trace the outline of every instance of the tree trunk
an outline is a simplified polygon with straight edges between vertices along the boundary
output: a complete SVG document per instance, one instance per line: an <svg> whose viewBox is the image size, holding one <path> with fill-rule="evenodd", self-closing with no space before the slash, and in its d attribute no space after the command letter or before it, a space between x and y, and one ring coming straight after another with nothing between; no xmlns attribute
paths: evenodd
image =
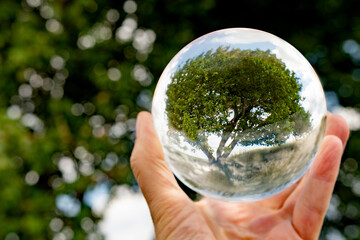
<svg viewBox="0 0 360 240"><path fill-rule="evenodd" d="M207 157L211 163L215 163L217 161L210 151L209 151L207 146L203 144L199 145L199 146L202 151Z"/></svg>
<svg viewBox="0 0 360 240"><path fill-rule="evenodd" d="M221 158L225 158L229 155L236 144L235 134L234 131L239 120L244 117L246 112L248 109L248 107L246 99L242 99L241 104L242 102L241 111L242 112L239 112L239 108L235 107L234 108L234 117L231 121L229 125L225 128L222 134L220 143L216 153L217 159ZM224 152L225 144L233 134L234 138L229 147L231 147L229 151Z"/></svg>

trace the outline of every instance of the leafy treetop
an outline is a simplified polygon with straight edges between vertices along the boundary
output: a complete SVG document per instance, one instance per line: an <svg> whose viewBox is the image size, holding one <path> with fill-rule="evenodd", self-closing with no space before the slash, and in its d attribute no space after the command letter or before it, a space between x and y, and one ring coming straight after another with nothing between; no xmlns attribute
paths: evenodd
<svg viewBox="0 0 360 240"><path fill-rule="evenodd" d="M292 134L296 135L302 133L309 124L309 116L299 103L301 99L299 94L301 86L294 72L290 71L282 61L269 51L233 49L221 46L215 51L209 51L189 60L180 68L173 75L167 91L166 109L171 127L185 134L189 141L200 148L211 161L215 162L228 156L237 143L244 145L258 144L263 145L270 145L282 143ZM214 157L214 150L209 147L207 140L210 134L214 134L221 138L219 146Z"/></svg>

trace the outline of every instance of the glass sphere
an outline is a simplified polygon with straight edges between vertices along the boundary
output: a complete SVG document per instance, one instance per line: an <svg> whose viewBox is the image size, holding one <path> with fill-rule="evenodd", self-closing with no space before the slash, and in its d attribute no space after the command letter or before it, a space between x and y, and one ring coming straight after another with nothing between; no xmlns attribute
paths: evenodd
<svg viewBox="0 0 360 240"><path fill-rule="evenodd" d="M223 199L243 202L260 200L280 192L303 176L314 159L324 135L326 118L326 105L324 93L320 82L315 72L303 55L287 42L271 34L258 30L242 28L233 28L213 32L196 39L181 50L168 64L160 78L153 99L152 111L155 127L164 151L166 162L177 178L190 188L203 195Z"/></svg>

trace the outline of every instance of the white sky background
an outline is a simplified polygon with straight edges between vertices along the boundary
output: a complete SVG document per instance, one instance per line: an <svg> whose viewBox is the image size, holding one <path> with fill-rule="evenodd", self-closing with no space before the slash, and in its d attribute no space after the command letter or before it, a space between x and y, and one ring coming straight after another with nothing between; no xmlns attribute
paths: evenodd
<svg viewBox="0 0 360 240"><path fill-rule="evenodd" d="M346 121L351 131L355 131L360 130L360 112L357 110L353 108L349 107L337 106L331 111L334 115L335 114L342 116Z"/></svg>
<svg viewBox="0 0 360 240"><path fill-rule="evenodd" d="M154 232L153 225L149 210L145 200L141 193L142 192L135 192L127 186L118 186L113 197L108 204L103 214L103 218L99 225L99 229L105 237L106 240L154 240Z"/></svg>

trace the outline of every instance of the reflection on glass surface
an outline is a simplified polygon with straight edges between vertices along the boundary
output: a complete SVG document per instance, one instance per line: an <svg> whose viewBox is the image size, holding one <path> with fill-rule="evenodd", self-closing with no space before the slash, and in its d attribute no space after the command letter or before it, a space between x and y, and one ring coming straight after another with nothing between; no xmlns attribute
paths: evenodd
<svg viewBox="0 0 360 240"><path fill-rule="evenodd" d="M324 133L326 108L324 94L319 80L315 72L303 56L289 44L275 36L258 30L237 28L222 30L205 35L189 44L176 55L166 68L159 81L153 100L153 114L155 126L162 143L167 163L177 177L189 187L202 194L224 199L240 201L252 201L268 197L279 192L299 179L305 172L315 156Z"/></svg>

